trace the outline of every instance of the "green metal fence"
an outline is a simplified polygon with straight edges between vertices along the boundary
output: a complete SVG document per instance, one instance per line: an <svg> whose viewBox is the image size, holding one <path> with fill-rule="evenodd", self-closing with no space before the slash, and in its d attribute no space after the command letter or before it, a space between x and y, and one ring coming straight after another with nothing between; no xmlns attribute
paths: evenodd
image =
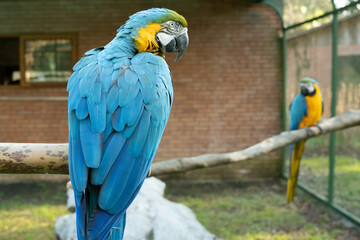
<svg viewBox="0 0 360 240"><path fill-rule="evenodd" d="M299 92L298 79L306 76L315 78L320 84L324 101L325 109L323 117L327 118L343 113L349 109L360 109L360 1L330 1L325 5L326 0L316 0L326 6L324 13L319 16L315 16L310 19L284 27L283 31L284 35L283 45L284 57L284 105L283 113L284 117L284 130L287 129L288 106L293 98ZM321 137L311 139L306 142L305 149L300 168L299 187L340 213L360 227L360 128L358 127ZM283 176L288 176L288 164L289 154L287 148L283 156ZM285 0L284 13L287 6Z"/></svg>

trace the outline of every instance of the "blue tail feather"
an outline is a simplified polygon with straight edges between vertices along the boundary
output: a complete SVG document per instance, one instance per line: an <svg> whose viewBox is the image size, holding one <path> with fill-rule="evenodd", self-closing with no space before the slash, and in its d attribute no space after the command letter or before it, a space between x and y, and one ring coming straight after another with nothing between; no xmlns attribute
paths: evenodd
<svg viewBox="0 0 360 240"><path fill-rule="evenodd" d="M77 236L78 240L85 240L86 238L86 209L87 211L86 202L83 194L79 195L75 194L75 202L76 216L77 232Z"/></svg>
<svg viewBox="0 0 360 240"><path fill-rule="evenodd" d="M116 239L118 240L123 238L115 238L115 236L122 236L124 231L125 225L125 221L126 216L125 211L114 215L110 214L99 208L96 208L93 213L89 220L87 232L87 240L95 240Z"/></svg>
<svg viewBox="0 0 360 240"><path fill-rule="evenodd" d="M77 227L77 236L78 240L108 240L115 239L117 240L122 239L125 227L126 215L124 211L117 214L110 214L103 210L98 207L97 200L99 192L99 186L88 184L87 188L85 192L79 194L75 194L76 221Z"/></svg>

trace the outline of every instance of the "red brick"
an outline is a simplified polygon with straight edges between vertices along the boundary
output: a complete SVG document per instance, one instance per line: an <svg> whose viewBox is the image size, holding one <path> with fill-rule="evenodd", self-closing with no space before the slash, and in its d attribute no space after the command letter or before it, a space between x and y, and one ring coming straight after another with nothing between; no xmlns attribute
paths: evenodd
<svg viewBox="0 0 360 240"><path fill-rule="evenodd" d="M157 6L162 6L172 8L185 16L189 24L190 45L184 57L174 65L174 53L166 58L172 70L174 86L174 102L171 115L156 157L156 161L185 156L192 156L206 153L235 151L253 144L280 131L281 127L280 109L281 103L281 45L277 35L281 25L280 19L274 10L264 4L243 2L238 0L214 1L185 0L180 3L173 2L169 4L159 0L149 2L144 0L124 1L109 0L98 2L87 2L64 0L46 2L48 1L0 1L0 24L1 34L26 33L78 33L79 58L86 50L106 44L115 36L117 28L125 22L128 16L139 10ZM66 101L50 101L46 102L32 101L2 101L0 105L0 142L66 142L68 133L67 124L67 110ZM257 176L267 177L280 175L280 154L277 152L260 159L240 163L235 165L186 174L191 177L222 177L227 178ZM0 88L0 96L68 96L64 88ZM250 172L243 175L241 169L246 169Z"/></svg>

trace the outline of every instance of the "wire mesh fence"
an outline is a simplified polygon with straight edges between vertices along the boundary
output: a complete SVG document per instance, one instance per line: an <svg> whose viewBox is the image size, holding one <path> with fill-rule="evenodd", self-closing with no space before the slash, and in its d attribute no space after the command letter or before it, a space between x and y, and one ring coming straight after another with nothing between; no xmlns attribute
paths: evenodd
<svg viewBox="0 0 360 240"><path fill-rule="evenodd" d="M316 79L319 83L325 106L323 118L328 118L335 114L341 114L350 109L360 109L360 17L358 5L353 5L340 11L335 10L329 15L324 16L324 19L319 18L299 24L295 27L285 28L286 38L286 102L288 106L299 90L299 80L303 77L311 77ZM330 135L310 139L306 143L300 169L299 183L315 195L318 196L334 208L343 210L354 222L360 225L360 128L356 127L348 130L340 131L335 134L333 144ZM288 176L288 164L289 154L287 149L284 161L286 161L284 175ZM319 24L314 23L319 20Z"/></svg>

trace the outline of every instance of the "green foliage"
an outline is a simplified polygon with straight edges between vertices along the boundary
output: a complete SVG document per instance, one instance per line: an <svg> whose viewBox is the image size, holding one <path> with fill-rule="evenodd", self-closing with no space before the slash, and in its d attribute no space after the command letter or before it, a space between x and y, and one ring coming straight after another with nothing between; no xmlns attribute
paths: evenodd
<svg viewBox="0 0 360 240"><path fill-rule="evenodd" d="M287 26L305 21L306 20L323 15L323 14L332 10L331 0L284 0L284 21ZM320 25L319 20L306 27L308 29L312 27Z"/></svg>

